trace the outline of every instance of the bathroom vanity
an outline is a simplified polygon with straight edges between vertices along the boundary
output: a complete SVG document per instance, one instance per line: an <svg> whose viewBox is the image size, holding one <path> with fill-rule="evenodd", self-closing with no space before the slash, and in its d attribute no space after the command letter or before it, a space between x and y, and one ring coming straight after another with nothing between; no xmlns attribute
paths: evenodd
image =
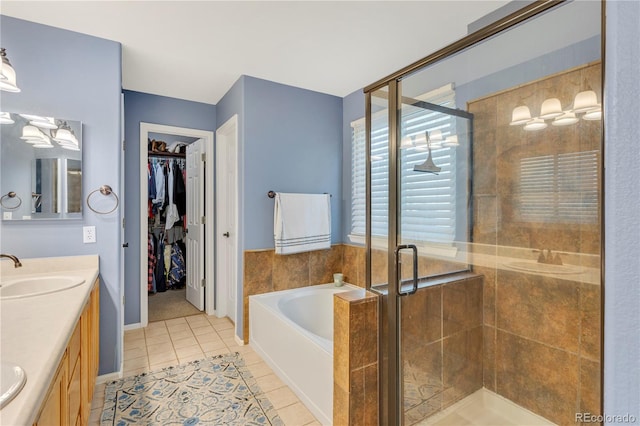
<svg viewBox="0 0 640 426"><path fill-rule="evenodd" d="M3 363L10 363L23 369L26 376L24 387L0 410L0 420L1 424L40 425L87 425L98 369L99 343L99 297L98 256L74 256L68 257L33 259L21 259L22 267L14 268L10 262L2 262L0 296L2 324L1 343L1 359Z"/></svg>

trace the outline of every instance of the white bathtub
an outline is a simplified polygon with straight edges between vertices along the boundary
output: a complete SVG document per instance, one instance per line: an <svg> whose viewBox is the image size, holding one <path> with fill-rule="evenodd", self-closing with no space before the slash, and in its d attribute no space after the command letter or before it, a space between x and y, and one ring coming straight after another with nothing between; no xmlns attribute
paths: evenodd
<svg viewBox="0 0 640 426"><path fill-rule="evenodd" d="M324 284L314 286L250 296L249 300L250 330L250 345L294 392L323 425L332 424L333 385L333 297L334 293L357 289L358 287L347 285L336 287L332 284Z"/></svg>

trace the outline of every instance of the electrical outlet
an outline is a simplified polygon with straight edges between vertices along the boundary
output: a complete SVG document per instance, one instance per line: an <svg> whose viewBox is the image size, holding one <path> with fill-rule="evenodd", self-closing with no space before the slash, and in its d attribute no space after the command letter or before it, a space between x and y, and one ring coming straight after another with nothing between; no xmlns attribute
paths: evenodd
<svg viewBox="0 0 640 426"><path fill-rule="evenodd" d="M11 220L12 218L12 212L3 212L3 219L6 220Z"/></svg>
<svg viewBox="0 0 640 426"><path fill-rule="evenodd" d="M84 226L83 229L83 243L96 243L96 230L95 226Z"/></svg>

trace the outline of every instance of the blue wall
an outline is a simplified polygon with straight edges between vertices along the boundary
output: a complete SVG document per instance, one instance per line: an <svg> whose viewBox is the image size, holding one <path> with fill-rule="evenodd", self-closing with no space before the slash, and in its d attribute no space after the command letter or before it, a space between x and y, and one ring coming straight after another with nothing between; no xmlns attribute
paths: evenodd
<svg viewBox="0 0 640 426"><path fill-rule="evenodd" d="M125 129L126 152L125 161L125 174L126 190L124 195L125 201L125 240L130 244L126 250L124 291L125 297L125 324L140 323L140 265L147 262L139 260L140 246L140 189L139 184L140 162L140 122L151 123L202 130L215 131L216 125L216 105L195 102L125 90L124 95ZM209 186L211 193L213 193L213 186Z"/></svg>
<svg viewBox="0 0 640 426"><path fill-rule="evenodd" d="M273 221L274 200L267 197L268 190L279 192L331 193L332 209L332 243L341 242L341 217L342 199L341 195L342 151L342 100L337 97L246 76L244 106L244 211L245 250L269 248L274 248Z"/></svg>
<svg viewBox="0 0 640 426"><path fill-rule="evenodd" d="M2 92L0 110L66 118L83 121L83 199L93 190L104 184L108 184L118 191L121 186L119 170L121 165L120 134L121 48L119 43L0 15L0 38L17 73L18 86L23 90L19 93ZM120 211L107 215L97 215L85 207L82 220L59 221L1 222L0 250L25 258L95 254L100 256L101 299L100 304L100 375L119 370L121 346L120 233ZM97 244L82 244L82 225L96 225Z"/></svg>
<svg viewBox="0 0 640 426"><path fill-rule="evenodd" d="M604 213L605 222L604 331L604 413L611 415L633 415L636 420L630 424L640 425L640 275L640 223L637 216L640 211L640 193L638 186L640 179L640 153L638 139L640 124L638 113L640 94L640 81L637 74L640 69L640 1L608 1L606 5L607 18L606 29L605 94L604 126L605 130ZM606 421L606 425L622 422Z"/></svg>

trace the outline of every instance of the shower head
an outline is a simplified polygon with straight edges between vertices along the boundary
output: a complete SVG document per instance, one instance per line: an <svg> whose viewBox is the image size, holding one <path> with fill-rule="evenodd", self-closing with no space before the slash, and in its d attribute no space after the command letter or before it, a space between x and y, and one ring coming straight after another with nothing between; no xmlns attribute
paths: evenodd
<svg viewBox="0 0 640 426"><path fill-rule="evenodd" d="M441 171L441 167L438 166L434 164L431 153L431 149L429 149L429 153L428 157L425 161L424 163L417 165L414 166L413 170L417 172L426 172L430 173L437 174Z"/></svg>
<svg viewBox="0 0 640 426"><path fill-rule="evenodd" d="M424 172L437 174L441 171L441 167L437 166L433 161L432 157L431 142L428 132L425 132L425 136L427 143L428 152L428 156L424 163L414 166L413 171L420 172Z"/></svg>

